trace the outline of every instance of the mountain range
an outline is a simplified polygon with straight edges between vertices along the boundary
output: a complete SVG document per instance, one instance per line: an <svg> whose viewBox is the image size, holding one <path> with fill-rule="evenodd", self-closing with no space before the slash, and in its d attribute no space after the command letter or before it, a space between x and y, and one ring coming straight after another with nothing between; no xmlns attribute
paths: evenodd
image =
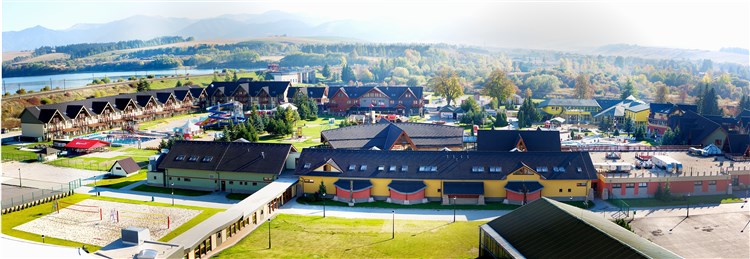
<svg viewBox="0 0 750 259"><path fill-rule="evenodd" d="M193 37L197 40L238 39L248 39L282 35L293 37L328 37L360 42L430 42L438 41L453 44L465 44L459 35L453 35L447 30L431 30L425 27L414 28L386 19L371 21L349 20L334 20L280 11L271 11L259 14L228 14L210 18L196 19L138 15L119 20L101 24L78 24L63 30L54 30L39 26L17 31L2 32L2 52L11 51L31 50L43 46L57 46L78 43L93 43L122 41L138 39L146 40L162 36L174 36ZM558 50L571 51L583 54L633 56L656 59L711 59L717 62L733 62L747 65L749 60L747 52L692 50L619 44L596 47L573 49L569 46L555 45Z"/></svg>

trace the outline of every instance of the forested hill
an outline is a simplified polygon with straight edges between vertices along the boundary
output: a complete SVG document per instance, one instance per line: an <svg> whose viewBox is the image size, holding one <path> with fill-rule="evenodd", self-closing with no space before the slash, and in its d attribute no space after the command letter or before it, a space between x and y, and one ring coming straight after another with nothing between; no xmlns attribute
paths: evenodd
<svg viewBox="0 0 750 259"><path fill-rule="evenodd" d="M635 45L621 44L608 45L595 48L583 49L576 51L579 53L593 55L620 56L626 56L653 59L698 60L708 59L718 63L728 62L746 65L750 62L750 57L747 49L737 48L725 48L719 51L715 51L688 49L676 49L670 48L648 47Z"/></svg>

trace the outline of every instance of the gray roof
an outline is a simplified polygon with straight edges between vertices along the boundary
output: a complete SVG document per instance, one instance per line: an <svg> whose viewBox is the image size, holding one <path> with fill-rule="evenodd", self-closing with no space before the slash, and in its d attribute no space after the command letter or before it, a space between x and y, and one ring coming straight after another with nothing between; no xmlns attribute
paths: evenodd
<svg viewBox="0 0 750 259"><path fill-rule="evenodd" d="M453 126L419 123L388 123L365 124L329 130L321 132L321 137L323 141L327 141L331 147L338 149L369 149L373 147L377 147L382 150L389 149L395 142L401 133L405 133L418 148L429 147L440 147L459 146L463 145L463 128Z"/></svg>
<svg viewBox="0 0 750 259"><path fill-rule="evenodd" d="M284 167L287 155L294 150L291 144L273 144L261 143L227 142L189 141L176 141L170 150L158 165L158 169L185 169L211 171L280 174ZM191 162L191 157L195 158Z"/></svg>
<svg viewBox="0 0 750 259"><path fill-rule="evenodd" d="M539 107L553 106L572 107L595 107L599 108L600 106L596 100L590 99L550 99L542 101L539 105Z"/></svg>
<svg viewBox="0 0 750 259"><path fill-rule="evenodd" d="M522 139L529 152L548 151L561 151L560 131L545 131L538 129L536 130L479 130L477 136L477 151L509 151L515 148L517 143Z"/></svg>
<svg viewBox="0 0 750 259"><path fill-rule="evenodd" d="M450 151L402 151L368 150L316 149L306 148L301 153L295 175L322 176L333 176L341 178L372 178L409 179L475 180L486 179L505 179L507 175L526 165L545 179L591 180L596 179L596 172L588 152L484 152ZM331 172L315 171L327 163L340 169L340 172ZM490 167L500 167L500 172L490 172ZM471 169L482 166L483 172L475 172ZM396 171L390 171L390 166L396 166ZM366 166L363 171L362 165ZM383 170L378 169L382 166ZM335 165L329 162L333 161Z"/></svg>
<svg viewBox="0 0 750 259"><path fill-rule="evenodd" d="M681 258L678 255L604 218L598 214L543 197L487 223L489 227L497 233L526 258Z"/></svg>

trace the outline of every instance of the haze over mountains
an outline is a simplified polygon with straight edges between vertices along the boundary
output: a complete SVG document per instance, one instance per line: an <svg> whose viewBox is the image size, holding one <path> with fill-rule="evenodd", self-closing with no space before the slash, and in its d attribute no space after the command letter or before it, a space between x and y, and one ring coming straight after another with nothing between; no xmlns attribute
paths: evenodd
<svg viewBox="0 0 750 259"><path fill-rule="evenodd" d="M602 46L583 47L579 44L570 44L553 42L546 45L529 45L528 41L509 36L502 42L473 37L458 30L459 25L437 29L433 26L406 25L384 19L375 21L345 20L336 20L278 11L270 11L259 14L228 14L210 18L196 19L138 15L124 19L101 24L79 24L63 30L54 30L39 26L17 31L3 32L3 51L29 50L42 46L56 46L77 43L89 43L121 41L138 39L145 40L161 36L191 36L198 40L229 39L245 39L285 35L291 37L334 37L350 41L430 43L441 42L453 44L471 44L486 47L542 48L569 51L585 54L634 56L648 58L693 59L712 59L717 62L729 62L748 64L748 55L744 53L647 47L621 44Z"/></svg>

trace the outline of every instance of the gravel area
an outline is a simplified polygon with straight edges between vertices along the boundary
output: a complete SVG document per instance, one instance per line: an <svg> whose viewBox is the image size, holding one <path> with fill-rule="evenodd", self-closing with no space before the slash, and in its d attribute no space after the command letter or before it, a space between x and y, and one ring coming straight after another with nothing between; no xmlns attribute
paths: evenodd
<svg viewBox="0 0 750 259"><path fill-rule="evenodd" d="M63 209L56 213L52 213L14 228L18 230L68 240L100 246L105 246L121 238L121 229L131 226L149 228L152 240L157 240L199 214L201 210L196 210L166 207L161 207L87 199L69 207L77 210ZM171 222L168 230L167 226L167 215ZM112 212L119 212L119 222L116 222L117 214ZM102 211L102 220L100 220L99 207Z"/></svg>

